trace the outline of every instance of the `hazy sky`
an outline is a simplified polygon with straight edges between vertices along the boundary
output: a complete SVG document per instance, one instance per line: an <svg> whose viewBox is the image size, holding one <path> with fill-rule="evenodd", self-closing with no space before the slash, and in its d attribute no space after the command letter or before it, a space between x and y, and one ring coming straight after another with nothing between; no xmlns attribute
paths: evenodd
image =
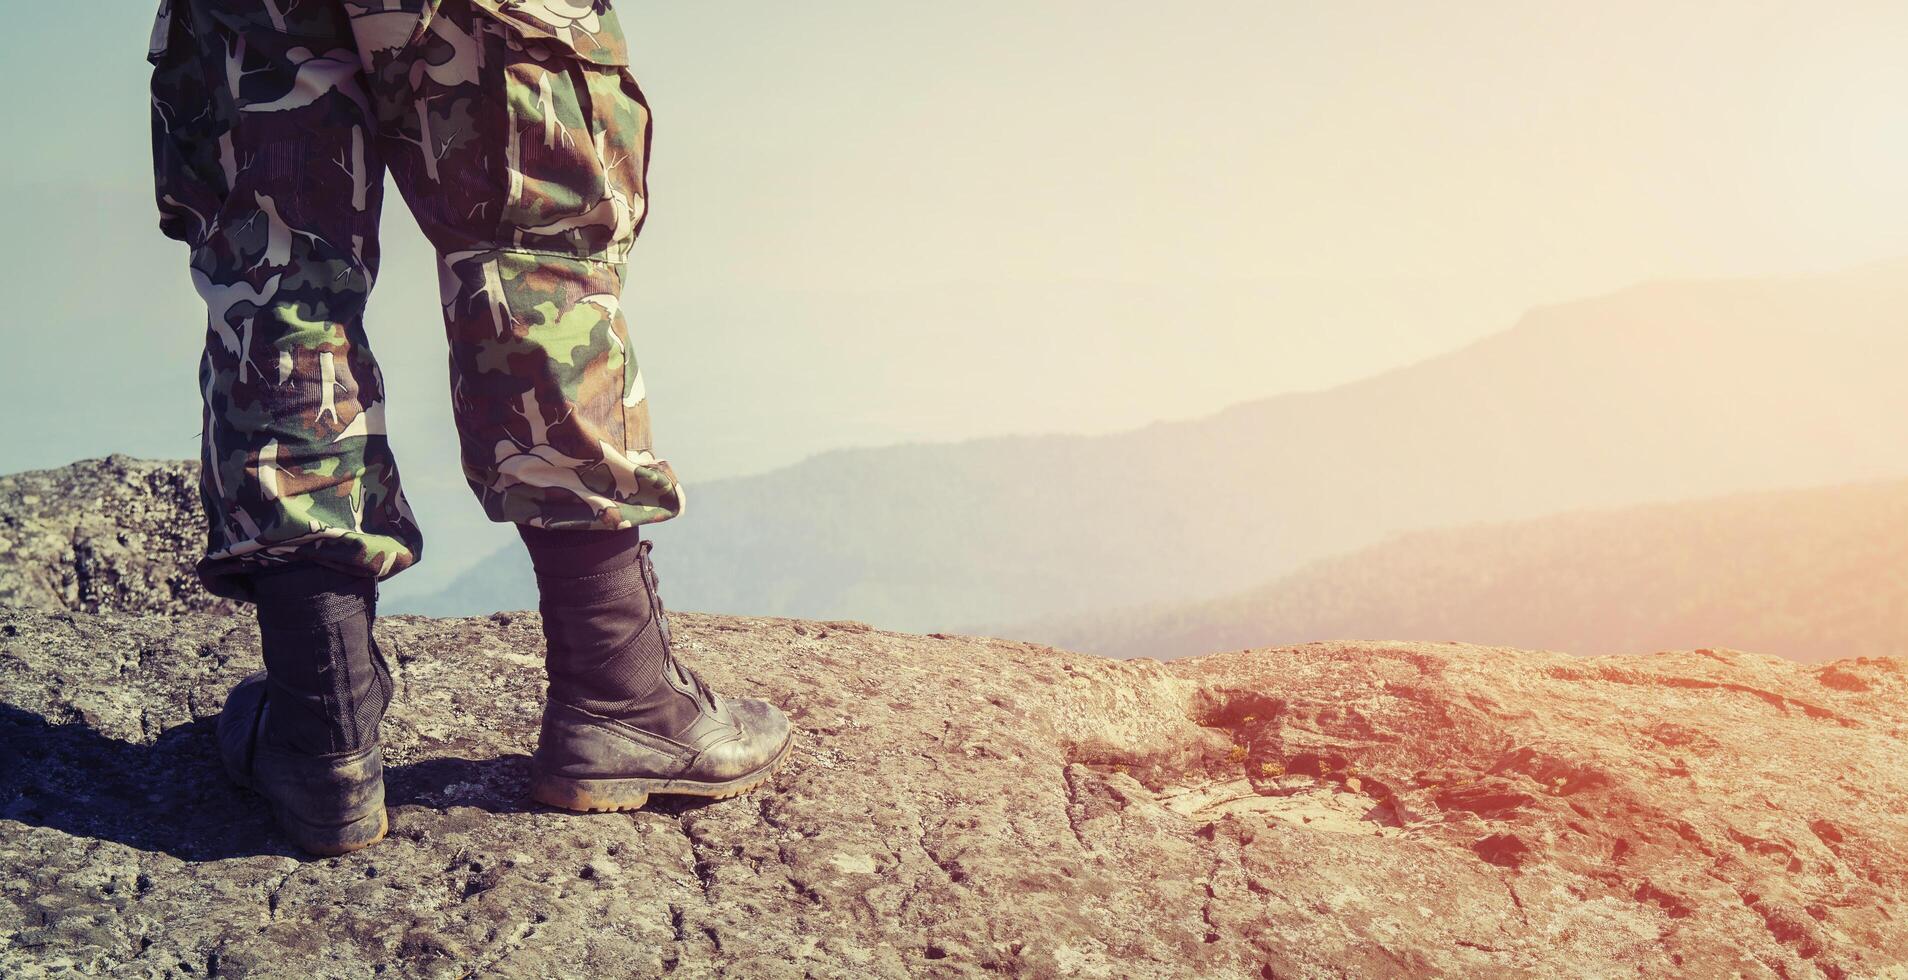
<svg viewBox="0 0 1908 980"><path fill-rule="evenodd" d="M617 0L657 120L652 209L628 299L663 451L691 481L774 466L830 446L1027 431L1100 431L1204 412L1250 397L1347 381L1508 326L1522 309L1654 278L1806 271L1908 254L1908 12L1901 2L1293 3L1217 0L1175 6L1141 2L640 4ZM8 356L0 361L0 470L46 465L110 451L185 457L196 451L195 359L204 326L179 247L157 236L149 192L144 50L152 3L14 5L0 47L8 155L0 185L9 206L0 266L11 297ZM394 443L440 556L490 545L453 465L434 274L395 193L370 336L386 365Z"/></svg>

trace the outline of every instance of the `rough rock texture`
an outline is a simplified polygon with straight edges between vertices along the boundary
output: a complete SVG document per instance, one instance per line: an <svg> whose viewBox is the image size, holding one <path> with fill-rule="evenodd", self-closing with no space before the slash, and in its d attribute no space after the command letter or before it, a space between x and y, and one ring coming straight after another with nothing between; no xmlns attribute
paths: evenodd
<svg viewBox="0 0 1908 980"><path fill-rule="evenodd" d="M380 620L380 639L397 660L399 691L388 726L392 839L346 858L303 860L286 849L252 799L224 785L212 757L211 719L227 686L258 665L256 631L242 616L0 611L0 977L79 972L123 976L950 976L980 974L1131 977L1599 976L1908 977L1908 663L1876 658L1809 667L1731 651L1588 659L1457 645L1329 644L1161 663L1108 661L1010 642L883 633L855 624L679 615L682 649L719 687L784 703L803 731L795 756L767 790L732 801L579 818L527 804L522 791L540 690L537 617Z"/></svg>
<svg viewBox="0 0 1908 980"><path fill-rule="evenodd" d="M205 523L198 501L197 462L139 460L117 455L56 469L0 476L0 607L97 612L104 609L157 613L232 610L232 604L204 592L193 573L193 560L204 545Z"/></svg>

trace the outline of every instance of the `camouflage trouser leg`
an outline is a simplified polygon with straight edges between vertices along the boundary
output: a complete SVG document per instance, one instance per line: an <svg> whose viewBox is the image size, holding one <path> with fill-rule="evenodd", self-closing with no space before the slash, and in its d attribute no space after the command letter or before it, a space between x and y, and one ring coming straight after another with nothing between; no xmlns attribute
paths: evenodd
<svg viewBox="0 0 1908 980"><path fill-rule="evenodd" d="M614 14L571 0L168 0L153 36L155 155L163 230L191 245L193 276L211 311L201 378L206 403L202 487L211 526L201 577L220 594L243 595L245 570L277 561L310 560L380 577L415 562L422 542L404 501L383 429L381 380L362 333L362 309L376 270L379 197L386 165L440 255L440 280L465 474L492 519L559 527L616 527L668 519L681 509L681 492L668 465L652 456L643 389L619 308L624 262L643 216L649 114L631 77Z"/></svg>

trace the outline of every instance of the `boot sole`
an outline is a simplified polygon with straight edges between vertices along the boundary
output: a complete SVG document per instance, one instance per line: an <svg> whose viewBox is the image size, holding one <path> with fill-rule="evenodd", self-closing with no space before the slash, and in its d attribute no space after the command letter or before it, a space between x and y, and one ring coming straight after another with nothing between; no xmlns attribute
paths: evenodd
<svg viewBox="0 0 1908 980"><path fill-rule="evenodd" d="M375 830L369 829L372 819L368 816L342 828L320 828L305 826L281 812L276 814L280 828L302 850L315 856L328 857L339 856L357 851L383 840L389 832L388 812L381 805L375 815Z"/></svg>
<svg viewBox="0 0 1908 980"><path fill-rule="evenodd" d="M548 806L575 812L616 812L642 809L652 794L697 796L717 800L728 799L749 792L768 780L789 755L796 739L792 735L773 759L754 772L723 782L701 782L692 780L647 778L596 779L571 778L545 773L533 773L530 794L533 799Z"/></svg>

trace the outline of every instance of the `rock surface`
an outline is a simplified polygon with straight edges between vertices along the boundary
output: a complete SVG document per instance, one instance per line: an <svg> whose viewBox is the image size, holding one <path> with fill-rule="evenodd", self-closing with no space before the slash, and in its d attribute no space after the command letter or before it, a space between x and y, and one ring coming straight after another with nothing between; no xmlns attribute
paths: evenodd
<svg viewBox="0 0 1908 980"><path fill-rule="evenodd" d="M211 719L227 687L258 665L256 629L242 616L0 610L0 976L655 976L821 977L1007 975L1138 977L1595 976L1908 977L1908 663L1881 658L1808 666L1725 650L1592 659L1456 645L1325 644L1162 663L1109 661L1000 640L891 634L855 624L677 615L682 650L718 687L783 703L803 732L794 757L765 792L713 804L664 803L638 813L573 817L527 803L523 791L541 685L537 617L379 620L400 684L387 727L393 837L343 859L301 859L276 838L255 800L225 785L212 758Z"/></svg>
<svg viewBox="0 0 1908 980"><path fill-rule="evenodd" d="M95 612L105 609L155 613L234 610L235 606L202 590L193 571L193 561L203 547L206 527L198 499L196 462L139 460L117 455L55 469L0 476L0 607Z"/></svg>

